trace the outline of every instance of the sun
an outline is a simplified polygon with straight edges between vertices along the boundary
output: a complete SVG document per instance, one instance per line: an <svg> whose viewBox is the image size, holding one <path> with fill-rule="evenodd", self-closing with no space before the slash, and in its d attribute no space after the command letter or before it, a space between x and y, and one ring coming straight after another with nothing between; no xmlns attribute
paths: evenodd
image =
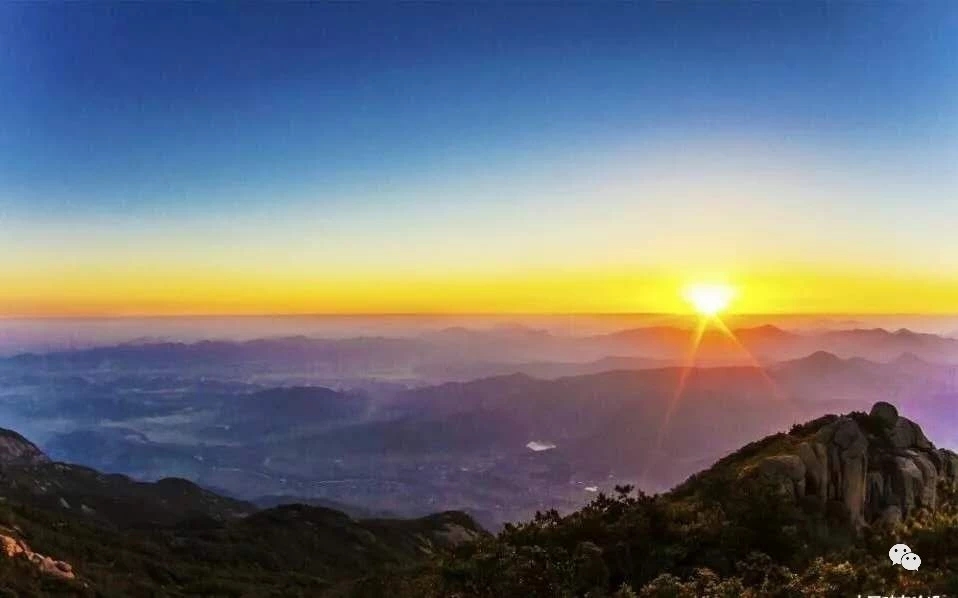
<svg viewBox="0 0 958 598"><path fill-rule="evenodd" d="M689 285L683 292L684 298L690 303L697 313L703 316L712 317L726 310L736 294L734 287L726 284L707 284L702 283Z"/></svg>

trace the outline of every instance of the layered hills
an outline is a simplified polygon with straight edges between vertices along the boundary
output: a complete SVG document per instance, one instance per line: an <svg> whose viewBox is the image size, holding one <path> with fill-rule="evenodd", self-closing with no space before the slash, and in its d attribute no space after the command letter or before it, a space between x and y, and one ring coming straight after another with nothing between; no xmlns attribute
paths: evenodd
<svg viewBox="0 0 958 598"><path fill-rule="evenodd" d="M496 537L486 534L464 513L448 512L414 520L356 519L333 509L288 504L261 510L248 503L222 497L179 478L145 483L51 460L16 432L0 430L0 534L4 549L0 567L6 586L22 595L285 596L307 595L406 596L835 596L875 593L948 594L958 589L958 454L933 446L919 426L885 402L865 412L823 416L744 446L665 494L649 495L620 486L613 495L600 494L584 508L564 516L554 511L542 511L531 521L509 525ZM923 558L921 571L909 572L888 563L888 547L904 542Z"/></svg>
<svg viewBox="0 0 958 598"><path fill-rule="evenodd" d="M486 532L464 513L447 512L410 520L382 519L356 520L340 511L298 504L263 509L204 490L189 481L173 478L145 483L75 465L52 462L38 448L14 431L0 429L0 572L1 586L19 596L73 595L78 596L298 596L348 591L352 583L376 572L411 565Z"/></svg>

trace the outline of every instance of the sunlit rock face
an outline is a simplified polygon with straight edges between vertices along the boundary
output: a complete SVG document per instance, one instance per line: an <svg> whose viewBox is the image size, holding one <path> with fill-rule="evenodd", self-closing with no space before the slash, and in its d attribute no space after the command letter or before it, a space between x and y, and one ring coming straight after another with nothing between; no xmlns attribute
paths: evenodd
<svg viewBox="0 0 958 598"><path fill-rule="evenodd" d="M937 505L937 490L940 483L955 485L958 480L958 455L945 449L936 449L917 424L899 415L894 406L884 402L876 404L868 415L840 417L824 425L809 439L802 442L790 453L766 457L747 473L769 481L781 491L798 499L814 499L824 504L841 505L853 525L894 523L913 515L919 509L935 509Z"/></svg>
<svg viewBox="0 0 958 598"><path fill-rule="evenodd" d="M7 558L22 558L33 564L42 573L48 575L65 579L75 579L75 574L70 564L32 551L28 545L5 528L0 528L0 543L0 556Z"/></svg>

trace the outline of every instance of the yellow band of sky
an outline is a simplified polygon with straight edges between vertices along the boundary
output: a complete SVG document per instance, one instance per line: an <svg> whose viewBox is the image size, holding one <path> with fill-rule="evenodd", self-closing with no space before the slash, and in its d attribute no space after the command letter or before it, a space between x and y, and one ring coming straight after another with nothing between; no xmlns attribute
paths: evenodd
<svg viewBox="0 0 958 598"><path fill-rule="evenodd" d="M85 269L7 278L0 296L0 316L177 315L184 314L423 313L687 313L690 308L682 296L682 288L689 283L718 281L735 286L736 296L729 308L730 313L919 313L937 314L954 313L958 304L958 281L809 272L759 273L720 276L675 275L652 271L541 271L452 276L401 274L370 276L253 273L151 269L137 272Z"/></svg>

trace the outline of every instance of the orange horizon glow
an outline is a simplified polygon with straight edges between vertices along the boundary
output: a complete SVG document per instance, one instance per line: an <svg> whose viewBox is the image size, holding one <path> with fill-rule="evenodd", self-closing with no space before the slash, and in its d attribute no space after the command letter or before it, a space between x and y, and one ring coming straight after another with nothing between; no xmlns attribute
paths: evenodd
<svg viewBox="0 0 958 598"><path fill-rule="evenodd" d="M484 314L639 313L692 314L696 312L681 295L689 278L659 272L583 271L431 276L414 274L310 276L285 273L199 272L184 273L156 268L132 272L73 270L56 273L6 274L0 292L0 317L66 317L111 316L363 314L415 313L422 314ZM789 274L747 274L728 278L738 294L725 314L919 314L935 315L955 313L958 302L958 282L944 280L794 272Z"/></svg>
<svg viewBox="0 0 958 598"><path fill-rule="evenodd" d="M444 178L406 181L394 190L356 189L347 194L351 201L327 202L329 191L322 188L299 190L280 206L256 195L242 209L177 211L93 218L75 210L44 218L19 213L1 214L0 317L353 314L509 314L632 313L693 314L679 290L699 280L727 284L742 291L727 314L958 314L958 251L953 250L948 218L928 210L917 214L885 210L836 209L846 197L880 198L887 189L869 172L850 172L839 180L821 180L834 163L817 148L784 147L770 159L767 138L666 139L653 153L627 143L557 157L556 165L520 176L491 169L467 186Z"/></svg>

